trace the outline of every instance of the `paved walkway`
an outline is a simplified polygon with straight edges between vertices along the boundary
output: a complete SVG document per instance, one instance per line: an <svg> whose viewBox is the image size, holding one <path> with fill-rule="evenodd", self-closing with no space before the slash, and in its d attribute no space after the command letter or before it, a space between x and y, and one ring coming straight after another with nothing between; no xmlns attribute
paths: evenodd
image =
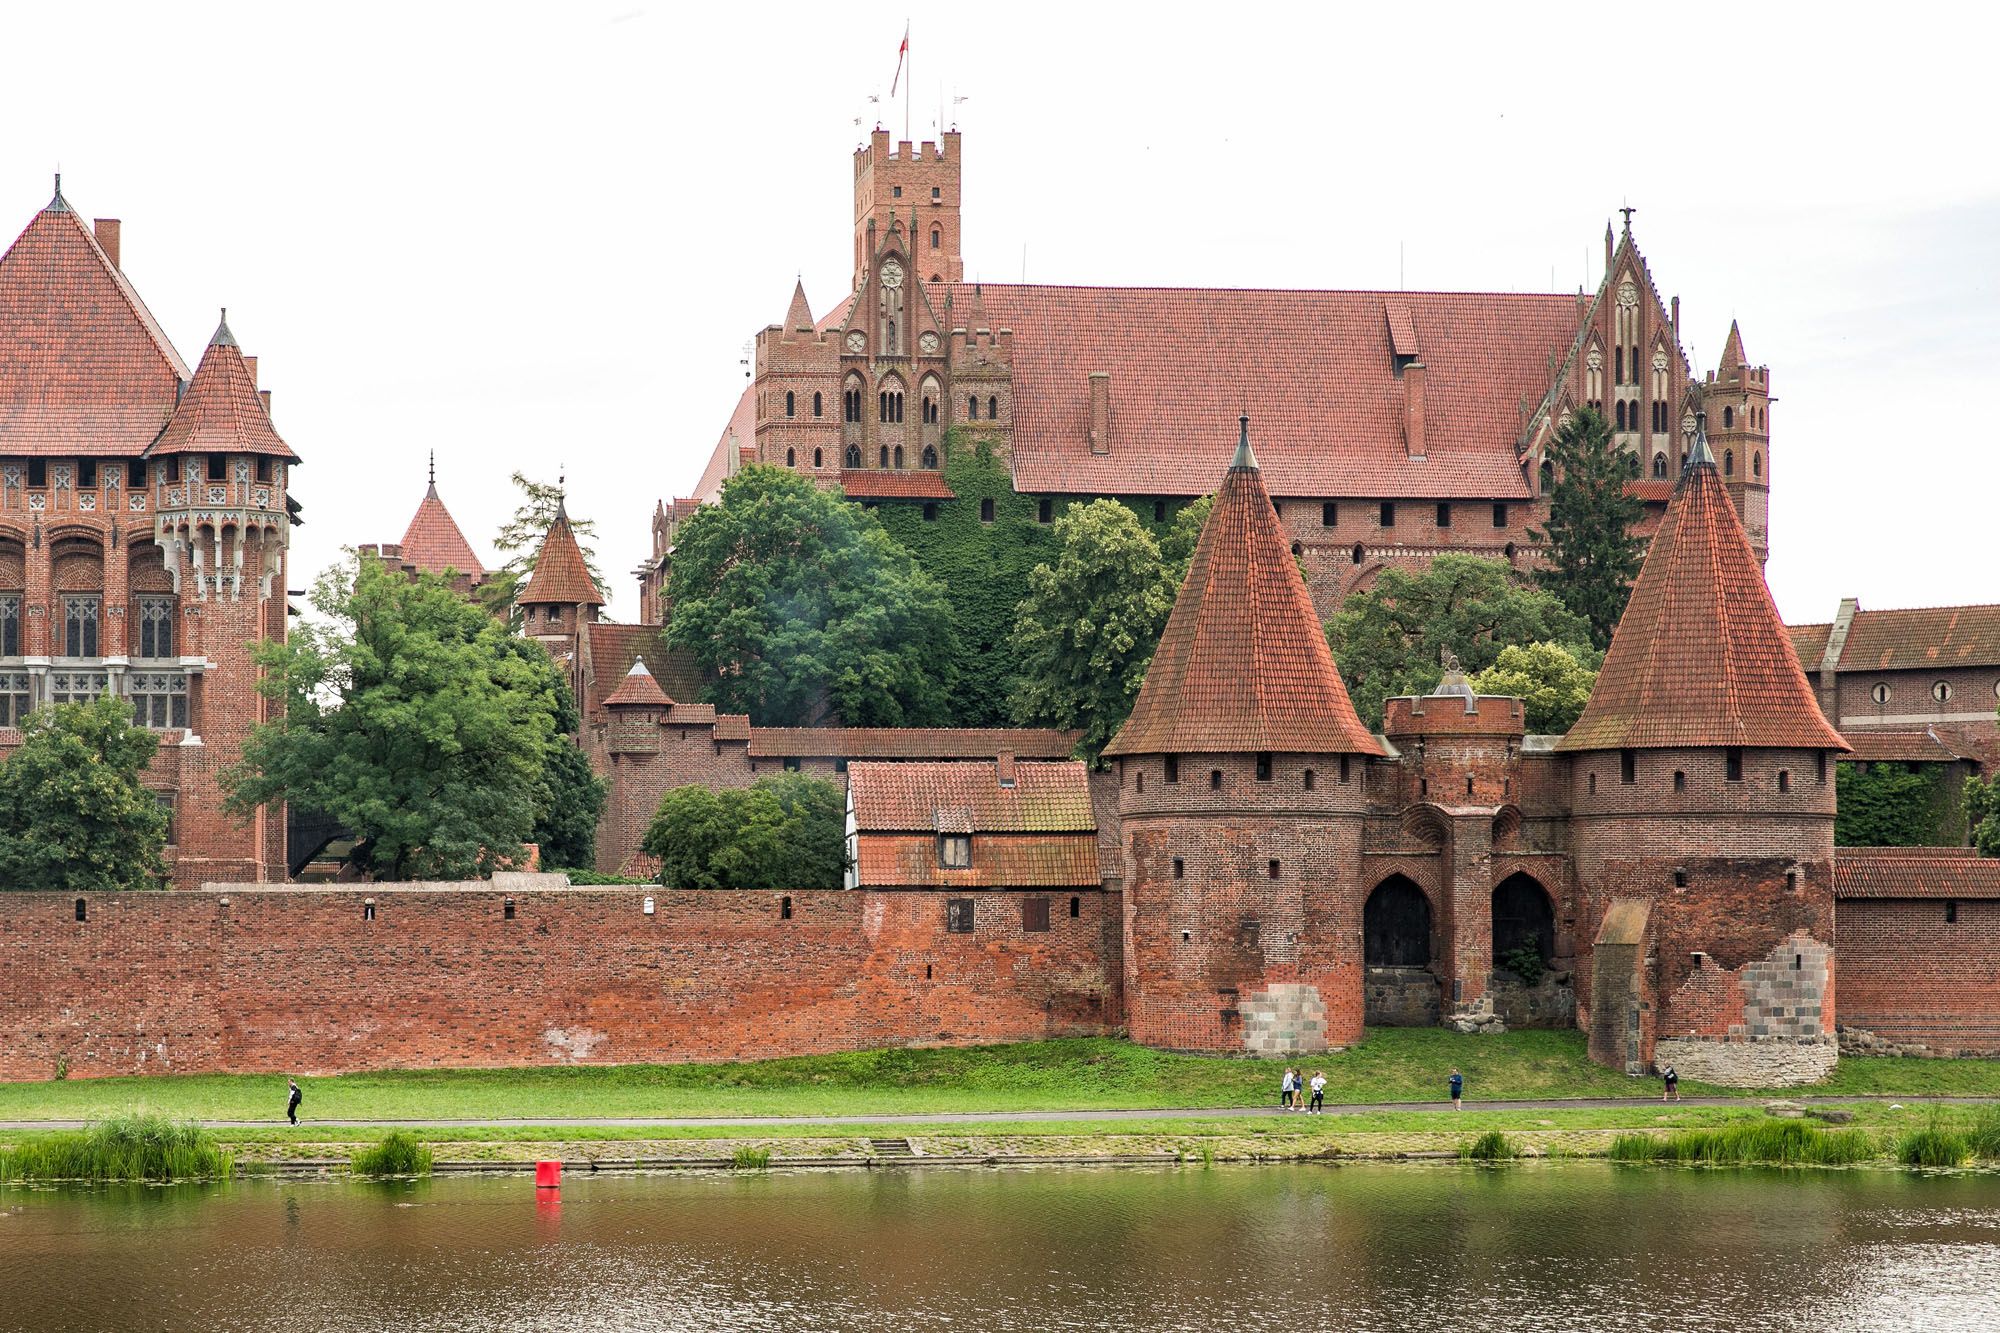
<svg viewBox="0 0 2000 1333"><path fill-rule="evenodd" d="M896 1113L819 1116L540 1118L305 1119L298 1128L521 1128L796 1128L853 1125L955 1125L1050 1122L1101 1122L1269 1117L1297 1114L1269 1105L1254 1107ZM1677 1103L1662 1103L1658 1098L1617 1098L1538 1101L1466 1101L1467 1111L1543 1111L1662 1107L1758 1107L1768 1098L1686 1097ZM1805 1105L1877 1102L1904 1104L1983 1104L2000 1101L1994 1097L1799 1096L1786 1099ZM1324 1113L1331 1116L1420 1111L1449 1111L1449 1102L1328 1104ZM82 1128L87 1122L79 1120L0 1121L0 1131ZM284 1127L283 1117L264 1120L203 1120L205 1126L216 1130Z"/></svg>

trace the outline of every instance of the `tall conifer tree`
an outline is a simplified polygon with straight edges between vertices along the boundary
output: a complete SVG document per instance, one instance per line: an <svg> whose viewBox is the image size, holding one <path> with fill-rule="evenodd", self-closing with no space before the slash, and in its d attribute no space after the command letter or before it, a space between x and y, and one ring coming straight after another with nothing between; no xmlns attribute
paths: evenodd
<svg viewBox="0 0 2000 1333"><path fill-rule="evenodd" d="M1575 412L1556 433L1547 451L1556 473L1546 530L1530 534L1545 545L1545 567L1535 571L1536 582L1589 622L1593 647L1607 649L1644 558L1647 543L1632 530L1645 511L1642 500L1625 490L1632 473L1625 457L1612 446L1610 426L1600 414L1587 408Z"/></svg>

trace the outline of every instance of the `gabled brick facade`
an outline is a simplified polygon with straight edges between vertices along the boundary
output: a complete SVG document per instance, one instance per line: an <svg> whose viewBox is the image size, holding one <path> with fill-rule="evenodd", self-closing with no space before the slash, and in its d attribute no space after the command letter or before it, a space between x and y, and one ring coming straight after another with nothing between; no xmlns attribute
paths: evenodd
<svg viewBox="0 0 2000 1333"><path fill-rule="evenodd" d="M131 700L142 722L160 731L162 744L145 780L172 808L169 859L177 882L283 880L287 867L283 810L267 808L242 823L222 813L220 779L269 705L257 695L253 643L286 637L286 551L293 510L286 483L297 457L271 424L268 396L223 319L191 374L119 266L123 229L111 219L87 227L59 191L0 259L0 753L19 743L18 720L34 707L111 692Z"/></svg>

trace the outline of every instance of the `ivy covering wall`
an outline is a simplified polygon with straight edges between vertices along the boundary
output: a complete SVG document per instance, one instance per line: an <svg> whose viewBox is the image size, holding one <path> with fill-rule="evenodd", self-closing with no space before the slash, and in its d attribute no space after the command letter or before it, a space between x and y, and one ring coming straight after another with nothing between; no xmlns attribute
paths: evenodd
<svg viewBox="0 0 2000 1333"><path fill-rule="evenodd" d="M1835 839L1838 846L1960 846L1966 841L1966 821L1958 799L1962 782L1953 765L1931 763L1912 765L1888 762L1840 762L1836 770L1838 806Z"/></svg>
<svg viewBox="0 0 2000 1333"><path fill-rule="evenodd" d="M1015 669L1006 645L1017 605L1026 594L1028 572L1053 555L1055 548L1049 525L1040 520L1041 496L1015 493L1006 460L997 454L993 440L958 426L945 431L942 475L957 499L936 503L934 517L926 521L922 504L884 502L873 511L885 530L946 587L955 634L949 673L949 725L976 727L1010 726L1007 704ZM1164 537L1185 500L1167 500L1163 520L1157 519L1153 502L1122 500L1158 538ZM1071 501L1066 497L1051 497L1050 519L1060 515ZM992 502L992 520L983 520L984 503Z"/></svg>

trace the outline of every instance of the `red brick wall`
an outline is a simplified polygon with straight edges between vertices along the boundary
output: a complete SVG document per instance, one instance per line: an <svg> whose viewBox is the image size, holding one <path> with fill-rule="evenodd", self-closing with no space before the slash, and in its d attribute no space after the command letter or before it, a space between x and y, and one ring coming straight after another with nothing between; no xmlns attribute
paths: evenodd
<svg viewBox="0 0 2000 1333"><path fill-rule="evenodd" d="M792 893L792 919L782 919L779 893L621 889L515 892L516 919L503 919L504 891L361 888L109 895L87 899L88 922L75 922L72 898L49 894L0 894L0 1078L46 1079L64 1057L73 1076L206 1071L342 1072L360 1069L738 1059L892 1046L1001 1042L1104 1032L1118 1024L1119 895L980 892L972 934L946 933L946 893ZM1051 897L1050 931L1024 932L1022 901ZM650 891L658 912L641 912ZM362 919L371 896L377 917Z"/></svg>
<svg viewBox="0 0 2000 1333"><path fill-rule="evenodd" d="M2000 1054L2000 900L1961 900L1956 903L1956 921L1948 921L1945 900L1842 899L1837 910L1837 945L1841 995L1840 1025L1865 1030L1897 1042L1922 1043L1942 1054L1966 1050Z"/></svg>

